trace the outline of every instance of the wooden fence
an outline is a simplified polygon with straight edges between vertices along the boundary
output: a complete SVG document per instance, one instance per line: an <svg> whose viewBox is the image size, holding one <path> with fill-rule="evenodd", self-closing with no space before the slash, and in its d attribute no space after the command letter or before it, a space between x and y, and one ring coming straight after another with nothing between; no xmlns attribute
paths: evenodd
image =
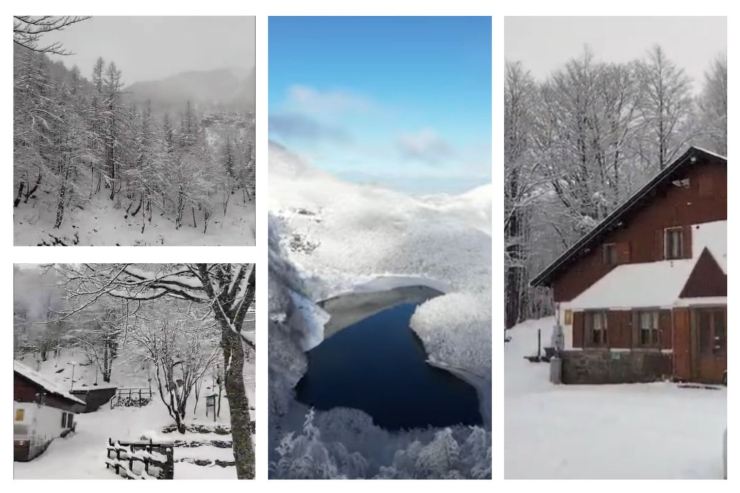
<svg viewBox="0 0 740 493"><path fill-rule="evenodd" d="M117 389L116 393L110 401L111 408L117 407L141 407L146 405L153 399L153 393L151 388L121 388Z"/></svg>
<svg viewBox="0 0 740 493"><path fill-rule="evenodd" d="M115 473L127 479L174 479L174 459L173 444L167 443L155 443L151 441L130 442L114 441L109 437L107 449L107 458L105 462L107 469L114 469Z"/></svg>

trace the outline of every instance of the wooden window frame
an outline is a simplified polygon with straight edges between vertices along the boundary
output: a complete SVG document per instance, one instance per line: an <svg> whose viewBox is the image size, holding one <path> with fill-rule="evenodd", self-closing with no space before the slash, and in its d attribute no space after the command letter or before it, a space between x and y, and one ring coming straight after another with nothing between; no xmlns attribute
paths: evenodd
<svg viewBox="0 0 740 493"><path fill-rule="evenodd" d="M608 267L612 267L618 265L619 261L618 251L617 247L617 243L612 242L608 243L604 243L602 246L602 264Z"/></svg>
<svg viewBox="0 0 740 493"><path fill-rule="evenodd" d="M684 228L681 226L672 227L664 228L663 237L663 252L665 260L676 260L684 258L684 247L683 242ZM668 240L673 236L670 234L674 232L678 234L678 253L674 256L672 251L670 242Z"/></svg>
<svg viewBox="0 0 740 493"><path fill-rule="evenodd" d="M25 417L25 409L23 408L17 408L15 411L14 421L19 422L20 422L24 421Z"/></svg>
<svg viewBox="0 0 740 493"><path fill-rule="evenodd" d="M608 310L588 310L584 312L584 328L588 338L584 338L584 346L589 347L608 347ZM598 330L594 330L594 320L597 315L602 319L602 325ZM598 339L596 336L598 333Z"/></svg>
<svg viewBox="0 0 740 493"><path fill-rule="evenodd" d="M727 327L726 312L723 307L707 306L697 307L693 309L696 327L696 336L698 353L704 355L725 355L727 352ZM702 339L700 318L702 313L710 314L710 340L714 341L710 348L704 347ZM721 323L723 335L720 338L717 333L718 321Z"/></svg>
<svg viewBox="0 0 740 493"><path fill-rule="evenodd" d="M661 338L660 319L660 310L656 308L657 309L644 309L636 310L635 320L636 328L636 340L634 346L642 348L660 348L662 344ZM643 332L645 329L642 323L643 315L649 315L653 326L647 329L650 334L648 343L643 341Z"/></svg>

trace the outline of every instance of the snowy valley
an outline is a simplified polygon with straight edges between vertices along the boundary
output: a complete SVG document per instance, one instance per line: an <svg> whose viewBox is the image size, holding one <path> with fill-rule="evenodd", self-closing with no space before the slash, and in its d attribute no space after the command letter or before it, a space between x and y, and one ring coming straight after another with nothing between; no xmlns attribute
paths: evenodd
<svg viewBox="0 0 740 493"><path fill-rule="evenodd" d="M191 71L156 80L126 84L126 75L114 61L99 57L93 67L70 66L56 51L46 52L34 45L14 45L14 244L19 245L254 245L255 211L255 160L254 69L243 75L229 69Z"/></svg>
<svg viewBox="0 0 740 493"><path fill-rule="evenodd" d="M333 477L452 477L485 478L491 475L491 396L490 185L458 198L453 196L417 198L383 188L346 183L310 165L281 146L270 145L270 337L269 341L270 375L270 477L328 478ZM376 297L403 287L430 287L441 294L421 301L410 316L409 327L422 344L427 364L444 369L475 388L481 425L424 426L392 431L379 426L370 415L358 409L336 407L326 410L314 409L296 400L294 388L307 372L309 352L321 344L325 337L341 337L324 331L332 308L319 300L364 293ZM400 301L384 301L369 313L379 313ZM394 372L393 360L387 360L388 372Z"/></svg>

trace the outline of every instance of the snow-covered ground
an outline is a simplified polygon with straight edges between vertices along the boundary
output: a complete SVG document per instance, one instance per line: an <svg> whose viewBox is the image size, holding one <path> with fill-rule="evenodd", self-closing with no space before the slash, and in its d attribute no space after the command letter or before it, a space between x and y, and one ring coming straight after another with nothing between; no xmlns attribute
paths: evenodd
<svg viewBox="0 0 740 493"><path fill-rule="evenodd" d="M723 434L726 427L726 389L684 388L668 382L614 385L554 385L549 383L549 365L542 363L530 363L522 357L536 353L537 329L542 329L542 341L549 341L554 319L550 318L525 322L509 330L512 340L505 345L505 475L507 479L522 478L666 479L683 478L723 478Z"/></svg>
<svg viewBox="0 0 740 493"><path fill-rule="evenodd" d="M76 415L76 431L63 438L56 438L43 454L28 462L14 462L14 479L116 479L114 472L105 468L107 438L124 441L138 441L145 437L158 441L187 440L207 440L211 435L188 432L184 434L174 433L162 434L161 428L170 424L172 420L160 400L156 398L149 405L142 407L118 407L111 410L106 404L96 412ZM205 445L198 447L174 447L175 479L192 478L207 479L236 478L235 467L199 466L182 461L186 458L204 458L234 461L232 450ZM191 418L189 423L213 424L212 419L204 417L204 402L199 402L199 415ZM224 397L219 422L228 425L228 404ZM231 436L217 435L222 440Z"/></svg>
<svg viewBox="0 0 740 493"><path fill-rule="evenodd" d="M253 203L243 204L237 195L230 201L225 217L222 211L216 211L208 224L207 233L203 234L202 214L196 215L197 227L192 227L192 218L186 214L182 228L176 229L174 220L155 211L151 223L147 221L142 234L142 214L132 217L127 217L125 206L119 207L101 194L97 194L81 209L66 210L64 220L60 228L54 229L55 207L48 199L31 199L27 204L21 203L14 211L14 244L35 246L44 242L52 244L54 236L68 245L98 245L114 246L119 245L157 245L212 246L227 245L244 246L255 245L255 212Z"/></svg>
<svg viewBox="0 0 740 493"><path fill-rule="evenodd" d="M14 477L20 479L117 479L116 475L105 467L107 438L124 441L135 441L147 438L162 442L172 441L201 442L199 447L174 447L175 479L236 479L236 470L234 466L223 467L216 465L198 466L191 460L234 461L232 449L213 446L210 441L231 441L231 434L199 433L191 431L181 434L176 432L164 433L161 429L174 423L156 392L151 403L143 407L116 407L112 409L106 403L96 412L79 414L75 417L76 431L63 438L56 438L44 453L29 462L14 462ZM72 384L72 369L74 364L74 388L93 388L95 371L92 367L79 365L86 360L83 352L72 350L62 350L58 355L49 357L48 361L41 361L30 355L20 360L24 363L61 387L69 389ZM207 378L195 412L193 414L194 396L188 401L186 425L229 426L229 408L226 396L222 396L220 416L214 421L212 416L205 416L205 395L211 392ZM147 387L147 370L140 368L133 360L115 364L111 384L124 387ZM255 365L247 361L244 372L245 385L250 403L254 407ZM109 385L99 380L100 385Z"/></svg>
<svg viewBox="0 0 740 493"><path fill-rule="evenodd" d="M441 471L464 475L486 474L486 466L451 465L428 470L409 459L426 446L425 457L438 447L465 447L472 430L456 430L450 435L436 435L433 430L392 435L372 425L370 418L357 410L337 409L316 413L311 425L301 427L308 409L292 400L292 389L306 369L304 352L322 341L326 315L315 302L343 293L390 289L401 286L423 285L442 291L442 295L419 305L410 325L422 340L432 363L450 369L477 387L484 414L490 414L491 334L491 247L490 228L491 186L485 186L460 196L414 197L383 188L345 182L309 164L280 146L270 145L270 353L271 461L276 460L275 450L281 437L292 432L305 434L305 440L284 442L282 460L273 464L273 473L291 475L289 462L310 460L303 477L323 477L335 474L362 477L418 474L422 477L442 477ZM478 429L474 442L481 438L490 451L490 431ZM312 433L316 426L329 452L318 454L322 447ZM355 462L355 453L363 457L363 467L348 467L346 461ZM473 454L483 464L486 460L486 448ZM490 426L489 415L484 420Z"/></svg>

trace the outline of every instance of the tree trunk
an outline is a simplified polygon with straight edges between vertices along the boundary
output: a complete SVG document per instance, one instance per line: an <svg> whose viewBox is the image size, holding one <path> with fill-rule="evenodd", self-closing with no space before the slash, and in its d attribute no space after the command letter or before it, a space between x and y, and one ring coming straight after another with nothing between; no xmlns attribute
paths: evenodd
<svg viewBox="0 0 740 493"><path fill-rule="evenodd" d="M224 371L226 395L229 405L234 456L238 479L254 479L254 456L249 413L249 403L246 394L243 376L244 359L245 355L240 336L222 322L222 344L224 356L225 367Z"/></svg>

